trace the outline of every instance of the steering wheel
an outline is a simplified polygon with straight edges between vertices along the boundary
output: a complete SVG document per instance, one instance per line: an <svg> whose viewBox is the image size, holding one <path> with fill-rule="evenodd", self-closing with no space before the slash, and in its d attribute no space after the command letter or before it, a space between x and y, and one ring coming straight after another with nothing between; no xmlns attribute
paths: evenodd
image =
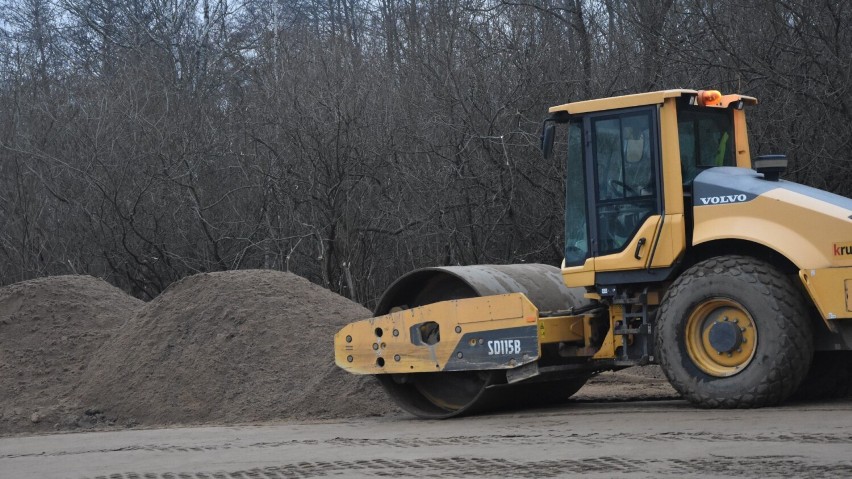
<svg viewBox="0 0 852 479"><path fill-rule="evenodd" d="M625 193L626 192L632 193L633 196L640 196L640 193L630 186L619 180L613 179L609 183L613 189L617 189L614 187L621 187Z"/></svg>

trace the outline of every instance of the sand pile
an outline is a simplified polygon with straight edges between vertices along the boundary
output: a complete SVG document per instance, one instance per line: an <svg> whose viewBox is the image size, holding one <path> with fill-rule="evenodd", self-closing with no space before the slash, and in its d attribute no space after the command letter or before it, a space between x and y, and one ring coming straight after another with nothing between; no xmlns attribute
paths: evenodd
<svg viewBox="0 0 852 479"><path fill-rule="evenodd" d="M335 367L333 360L333 335L340 327L354 320L369 317L371 313L359 305L297 276L284 272L249 270L195 275L174 284L138 312L95 356L83 379L80 395L88 408L122 424L183 424L208 422L225 423L302 418L332 418L381 414L395 410L373 378L352 376Z"/></svg>
<svg viewBox="0 0 852 479"><path fill-rule="evenodd" d="M65 422L68 416L77 413L79 408L73 393L93 354L132 313L144 304L100 279L88 276L56 276L17 283L0 289L0 432L51 430Z"/></svg>

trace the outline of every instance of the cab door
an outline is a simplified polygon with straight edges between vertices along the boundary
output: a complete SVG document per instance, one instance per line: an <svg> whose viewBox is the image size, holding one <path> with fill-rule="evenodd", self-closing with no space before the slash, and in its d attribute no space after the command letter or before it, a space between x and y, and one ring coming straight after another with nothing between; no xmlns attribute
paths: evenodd
<svg viewBox="0 0 852 479"><path fill-rule="evenodd" d="M584 119L586 165L587 197L590 215L589 228L591 254L594 258L597 283L615 282L600 277L603 272L646 268L649 264L653 245L663 211L658 110L655 106L588 114Z"/></svg>

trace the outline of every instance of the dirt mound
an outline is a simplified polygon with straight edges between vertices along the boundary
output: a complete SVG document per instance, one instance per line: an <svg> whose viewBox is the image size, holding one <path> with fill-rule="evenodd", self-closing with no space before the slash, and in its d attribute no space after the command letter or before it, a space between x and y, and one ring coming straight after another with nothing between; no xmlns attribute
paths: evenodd
<svg viewBox="0 0 852 479"><path fill-rule="evenodd" d="M275 271L246 270L194 275L174 284L139 311L95 356L84 378L80 393L92 413L100 414L121 424L239 423L290 418L331 418L385 413L395 410L373 379L349 375L334 366L332 336L343 324L370 316L370 312L359 305L295 275Z"/></svg>
<svg viewBox="0 0 852 479"><path fill-rule="evenodd" d="M137 309L144 303L101 280L90 276L56 276L27 281L0 288L0 432L51 430L69 414L78 408L72 394L96 349Z"/></svg>

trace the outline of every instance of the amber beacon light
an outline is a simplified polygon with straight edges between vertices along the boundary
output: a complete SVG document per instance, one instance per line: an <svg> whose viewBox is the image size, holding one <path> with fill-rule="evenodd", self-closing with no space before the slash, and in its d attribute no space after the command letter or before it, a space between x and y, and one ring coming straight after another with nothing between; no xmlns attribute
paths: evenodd
<svg viewBox="0 0 852 479"><path fill-rule="evenodd" d="M701 90L698 94L698 102L700 106L714 105L718 104L721 100L722 96L719 90Z"/></svg>

